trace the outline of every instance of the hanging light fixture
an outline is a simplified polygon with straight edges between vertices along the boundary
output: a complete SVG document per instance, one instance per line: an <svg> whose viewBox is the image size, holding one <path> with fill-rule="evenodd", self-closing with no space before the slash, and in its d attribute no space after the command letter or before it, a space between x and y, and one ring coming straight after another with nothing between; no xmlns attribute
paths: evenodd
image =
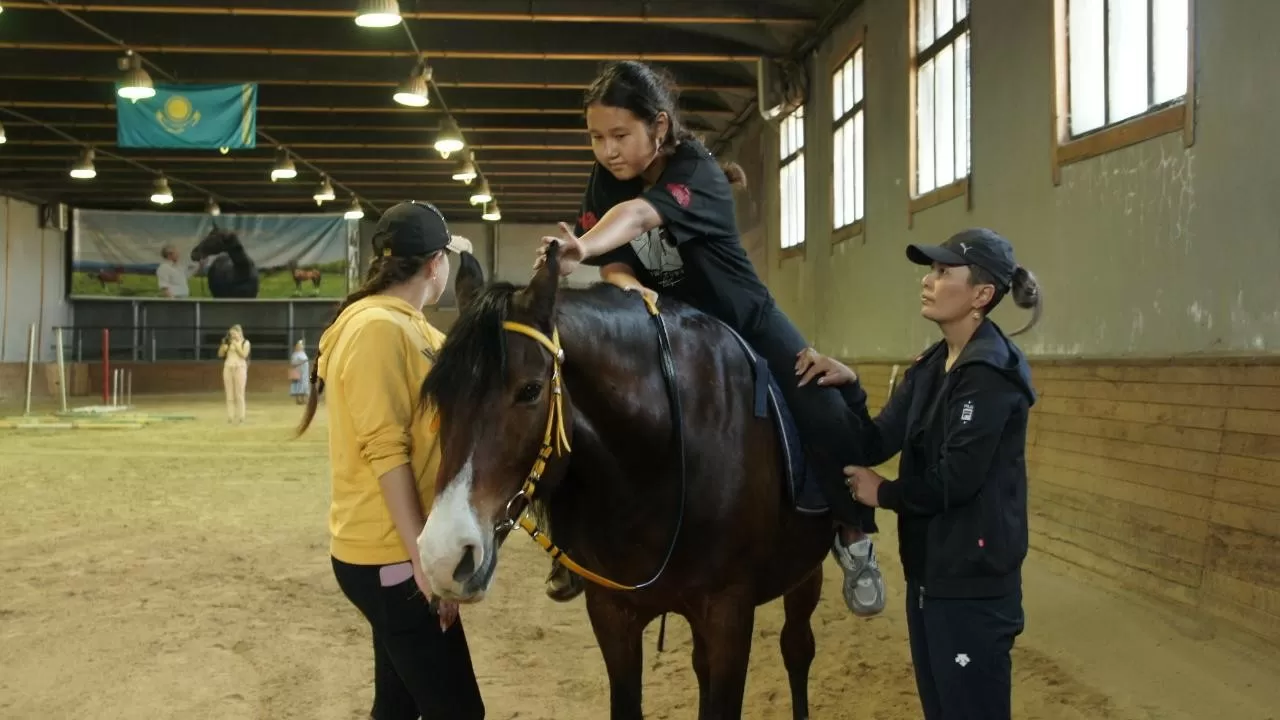
<svg viewBox="0 0 1280 720"><path fill-rule="evenodd" d="M96 177L96 171L94 163L94 150L91 148L86 148L82 150L79 158L71 167L69 173L72 178L79 179L91 179Z"/></svg>
<svg viewBox="0 0 1280 720"><path fill-rule="evenodd" d="M363 218L364 212L358 199L353 196L351 205L348 210L344 213L344 218L350 220L357 220Z"/></svg>
<svg viewBox="0 0 1280 720"><path fill-rule="evenodd" d="M156 93L150 76L142 67L140 56L129 50L124 57L118 60L118 66L123 72L117 91L118 96L129 100L135 103L139 100L154 97Z"/></svg>
<svg viewBox="0 0 1280 720"><path fill-rule="evenodd" d="M413 107L424 107L430 104L429 91L429 84L433 75L433 69L421 62L406 80L399 85L393 97L396 102L402 105Z"/></svg>
<svg viewBox="0 0 1280 720"><path fill-rule="evenodd" d="M473 159L473 154L469 152L464 156L459 158L452 174L452 179L463 182L465 184L469 185L478 175Z"/></svg>
<svg viewBox="0 0 1280 720"><path fill-rule="evenodd" d="M2 123L0 123L0 144L6 144L7 140L4 127Z"/></svg>
<svg viewBox="0 0 1280 720"><path fill-rule="evenodd" d="M496 200L495 200L488 204L487 204L482 216L483 220L495 222L500 221L502 216Z"/></svg>
<svg viewBox="0 0 1280 720"><path fill-rule="evenodd" d="M211 195L206 203L205 210L206 214L216 217L221 215L220 207Z"/></svg>
<svg viewBox="0 0 1280 720"><path fill-rule="evenodd" d="M470 197L470 203L473 205L478 205L490 202L493 198L487 179L482 178L479 186L475 189Z"/></svg>
<svg viewBox="0 0 1280 720"><path fill-rule="evenodd" d="M280 148L277 154L277 160L271 172L271 181L294 179L298 175L294 164L288 153L284 148Z"/></svg>
<svg viewBox="0 0 1280 720"><path fill-rule="evenodd" d="M321 182L313 196L313 198L318 206L324 202L334 200L336 196L333 190L330 182L327 176L322 176Z"/></svg>
<svg viewBox="0 0 1280 720"><path fill-rule="evenodd" d="M395 26L401 22L400 12L397 0L358 0L355 22L358 26L372 28L381 28Z"/></svg>
<svg viewBox="0 0 1280 720"><path fill-rule="evenodd" d="M162 173L155 181L152 194L150 198L153 203L163 205L167 205L173 201L173 194L165 177Z"/></svg>
<svg viewBox="0 0 1280 720"><path fill-rule="evenodd" d="M450 154L462 150L465 146L460 129L452 116L445 116L433 147L447 160Z"/></svg>

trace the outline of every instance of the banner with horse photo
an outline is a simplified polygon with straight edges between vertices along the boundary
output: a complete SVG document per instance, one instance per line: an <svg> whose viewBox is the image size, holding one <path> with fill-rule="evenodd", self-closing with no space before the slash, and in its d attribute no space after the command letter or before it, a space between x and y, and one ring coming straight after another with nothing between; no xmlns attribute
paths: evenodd
<svg viewBox="0 0 1280 720"><path fill-rule="evenodd" d="M357 221L345 219L342 214L224 214L216 217L201 213L166 213L77 209L74 213L70 297L168 297L176 299L254 299L341 298L347 294L350 248L358 245Z"/></svg>

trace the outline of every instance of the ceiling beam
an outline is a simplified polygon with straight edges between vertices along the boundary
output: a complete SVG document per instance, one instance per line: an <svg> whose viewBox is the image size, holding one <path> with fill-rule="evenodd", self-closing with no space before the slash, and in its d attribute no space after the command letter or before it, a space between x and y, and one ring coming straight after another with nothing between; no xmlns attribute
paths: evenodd
<svg viewBox="0 0 1280 720"><path fill-rule="evenodd" d="M386 80L363 80L306 78L290 79L255 78L251 80L226 78L200 78L199 82L214 84L234 84L249 82L264 85L343 87L397 87L403 78L391 77ZM587 86L580 83L558 82L537 82L440 80L433 77L433 84L448 88L534 90L566 90L582 92ZM85 82L111 84L118 80L118 76L96 75L72 75L0 73L0 80L51 82ZM740 84L704 85L681 84L681 93L696 92L716 92L731 93L756 92L756 85L742 83Z"/></svg>
<svg viewBox="0 0 1280 720"><path fill-rule="evenodd" d="M257 109L264 112L320 113L424 113L436 114L442 111L431 106L420 108L396 106L374 107L364 107L321 105L295 106L259 105ZM539 115L582 115L581 108L456 107L450 106L449 114ZM68 109L89 109L114 110L117 106L113 103L46 100L48 101L0 101L0 107ZM735 111L714 109L694 110L681 108L681 113L709 116L730 117L736 115Z"/></svg>
<svg viewBox="0 0 1280 720"><path fill-rule="evenodd" d="M474 12L434 10L401 12L401 18L409 20L496 22L671 24L770 25L806 26L815 24L815 18L797 16L734 15L718 14L698 15L694 14L670 15L642 13L632 14L617 14L545 12ZM133 5L121 3L81 3L59 2L58 6L67 10L90 13L95 12L109 13L263 17L312 17L354 20L354 11L345 9L278 7L237 7L232 5L211 3L200 5ZM5 6L15 9L42 10L57 10L46 3L29 0L5 0ZM594 7L601 7L601 3L590 3Z"/></svg>
<svg viewBox="0 0 1280 720"><path fill-rule="evenodd" d="M483 50L451 50L433 49L428 54L431 58L464 59L488 59L538 61L581 61L585 62L631 60L650 62L675 63L687 62L696 63L744 63L757 61L761 54L673 53L648 53L624 52L620 53L499 51ZM299 48L276 48L266 47L128 44L136 53L159 54L191 54L338 57L382 57L417 58L419 54L409 50ZM97 52L118 54L122 51L118 45L101 43L41 42L20 42L0 41L0 49L61 52L68 51Z"/></svg>

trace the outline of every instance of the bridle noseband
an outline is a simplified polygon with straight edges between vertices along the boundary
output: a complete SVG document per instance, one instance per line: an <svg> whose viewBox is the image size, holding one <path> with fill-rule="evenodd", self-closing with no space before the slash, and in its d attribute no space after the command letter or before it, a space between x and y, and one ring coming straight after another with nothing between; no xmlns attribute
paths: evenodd
<svg viewBox="0 0 1280 720"><path fill-rule="evenodd" d="M680 464L681 490L680 507L675 528L664 560L652 578L638 585L627 585L610 580L581 566L554 544L548 534L540 530L529 509L552 453L567 458L571 450L565 427L562 369L565 357L557 329L553 327L550 337L532 326L512 321L503 321L503 329L531 338L550 354L552 362L551 379L551 398L544 438L532 468L521 487L506 504L504 519L495 526L494 531L500 546L514 527L519 526L553 558L559 561L565 568L589 581L610 589L632 591L644 589L651 586L660 578L673 554L682 524L685 507L687 486L682 416L679 394L670 342L664 321L655 303L644 296L646 307L657 323L662 370L671 402L673 438L677 445Z"/></svg>

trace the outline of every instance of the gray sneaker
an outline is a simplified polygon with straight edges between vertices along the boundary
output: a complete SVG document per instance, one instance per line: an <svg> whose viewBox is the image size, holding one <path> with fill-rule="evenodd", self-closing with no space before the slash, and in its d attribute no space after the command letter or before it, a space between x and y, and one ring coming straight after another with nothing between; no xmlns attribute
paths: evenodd
<svg viewBox="0 0 1280 720"><path fill-rule="evenodd" d="M880 613L885 606L886 590L874 551L874 547L869 537L861 539L848 546L843 545L838 535L834 539L831 552L844 572L843 594L847 607L856 615L863 617L873 616Z"/></svg>

